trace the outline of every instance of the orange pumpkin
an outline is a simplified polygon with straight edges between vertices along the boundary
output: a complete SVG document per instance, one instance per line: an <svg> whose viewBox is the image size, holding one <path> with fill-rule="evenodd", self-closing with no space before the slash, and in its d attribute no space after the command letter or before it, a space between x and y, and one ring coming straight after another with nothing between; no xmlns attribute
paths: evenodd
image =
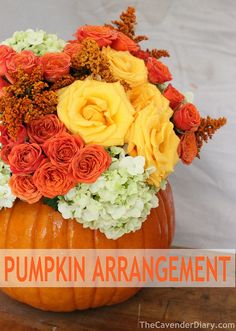
<svg viewBox="0 0 236 331"><path fill-rule="evenodd" d="M40 202L32 205L17 200L12 208L0 211L0 248L16 249L45 248L91 248L95 249L108 248L122 248L126 249L145 248L168 248L172 241L174 230L174 208L172 194L170 185L168 183L166 191L158 191L159 207L152 210L146 221L143 224L141 229L133 233L127 234L116 240L109 240L101 232L88 229L84 229L82 225L73 220L64 220L61 215L50 207ZM127 300L137 292L140 288L5 288L1 290L11 297L17 300L43 310L62 312L114 304Z"/></svg>

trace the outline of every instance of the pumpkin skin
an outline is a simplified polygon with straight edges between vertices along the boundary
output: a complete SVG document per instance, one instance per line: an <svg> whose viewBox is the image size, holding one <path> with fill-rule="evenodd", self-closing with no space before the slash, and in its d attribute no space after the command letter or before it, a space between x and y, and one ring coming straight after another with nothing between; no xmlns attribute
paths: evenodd
<svg viewBox="0 0 236 331"><path fill-rule="evenodd" d="M81 249L79 248L106 249L115 248L132 249L145 248L149 249L162 248L168 248L172 242L175 224L175 217L173 199L171 188L168 183L166 190L158 192L159 203L159 207L152 210L146 221L143 224L141 229L135 232L127 234L116 240L107 239L104 234L97 230L84 229L82 225L73 220L64 220L60 213L55 211L50 207L39 202L31 205L19 200L16 201L13 208L0 211L0 248L15 249L26 249L35 248L39 249L62 248ZM1 290L14 299L40 309L50 311L64 312L79 309L84 309L119 303L125 301L139 291L141 288L2 288Z"/></svg>

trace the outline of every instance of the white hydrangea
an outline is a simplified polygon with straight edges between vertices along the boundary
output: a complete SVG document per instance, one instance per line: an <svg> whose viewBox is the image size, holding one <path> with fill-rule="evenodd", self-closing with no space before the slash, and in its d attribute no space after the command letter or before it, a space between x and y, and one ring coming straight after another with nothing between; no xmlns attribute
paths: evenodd
<svg viewBox="0 0 236 331"><path fill-rule="evenodd" d="M58 208L62 215L65 219L74 218L86 228L94 229L98 229L110 239L117 239L126 233L133 232L141 228L143 222L147 217L151 209L158 206L157 190L152 186L148 185L146 181L150 174L150 168L148 171L144 169L145 162L144 157L140 156L135 157L127 156L122 148L114 147L109 149L112 156L112 163L109 169L101 175L99 179L93 184L80 184L73 188L64 196L59 197Z"/></svg>
<svg viewBox="0 0 236 331"><path fill-rule="evenodd" d="M11 175L11 173L9 167L5 163L4 164L0 158L0 210L5 207L6 208L11 208L16 198L12 193L10 188L8 184L9 179Z"/></svg>
<svg viewBox="0 0 236 331"><path fill-rule="evenodd" d="M13 36L9 38L2 42L2 44L11 46L15 51L19 52L25 50L32 50L35 54L40 56L48 52L61 52L63 49L66 43L64 40L60 39L54 34L48 34L42 30L35 30L29 29L25 31L16 31Z"/></svg>

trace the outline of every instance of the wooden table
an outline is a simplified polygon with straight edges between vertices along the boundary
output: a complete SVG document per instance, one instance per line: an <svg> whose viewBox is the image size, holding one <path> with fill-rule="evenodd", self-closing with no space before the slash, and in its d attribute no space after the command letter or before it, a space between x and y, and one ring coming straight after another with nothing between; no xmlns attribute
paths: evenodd
<svg viewBox="0 0 236 331"><path fill-rule="evenodd" d="M0 292L0 331L7 331L11 330L18 331L60 331L64 330L73 331L117 331L154 330L150 328L141 328L141 321L153 322L160 321L186 321L191 322L195 321L210 322L232 322L236 324L236 289L225 288L213 289L207 288L203 289L177 288L154 288L147 288L140 291L136 296L124 303L114 306L84 311L78 311L71 313L57 313L43 312L12 300ZM236 328L226 328L223 330L236 330ZM163 330L176 330L166 328ZM207 330L202 328L196 330Z"/></svg>

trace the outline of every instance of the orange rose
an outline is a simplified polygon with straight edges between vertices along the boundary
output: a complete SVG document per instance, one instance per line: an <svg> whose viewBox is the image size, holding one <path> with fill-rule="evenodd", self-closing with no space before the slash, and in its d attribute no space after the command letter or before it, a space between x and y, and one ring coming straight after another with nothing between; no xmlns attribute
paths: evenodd
<svg viewBox="0 0 236 331"><path fill-rule="evenodd" d="M146 64L148 71L148 77L150 82L154 84L162 84L172 79L171 73L169 71L168 67L161 62L156 59L152 57L149 57L146 63Z"/></svg>
<svg viewBox="0 0 236 331"><path fill-rule="evenodd" d="M24 143L27 137L27 132L24 126L22 125L19 126L19 129L17 133L16 139L13 138L9 136L7 127L3 125L1 126L0 124L0 143L3 145L5 145L9 143L14 143L19 144Z"/></svg>
<svg viewBox="0 0 236 331"><path fill-rule="evenodd" d="M114 40L111 45L112 48L118 51L126 51L135 52L139 50L139 45L127 36L121 32L118 32L117 35L117 39Z"/></svg>
<svg viewBox="0 0 236 331"><path fill-rule="evenodd" d="M70 62L70 56L65 53L47 53L41 57L40 60L42 67L45 79L51 82L53 82L58 79L65 75L69 74Z"/></svg>
<svg viewBox="0 0 236 331"><path fill-rule="evenodd" d="M8 80L12 83L14 82L13 77L12 79L11 75L14 74L20 69L29 74L33 71L33 70L38 64L38 58L33 52L28 50L25 50L19 53L13 53L6 61L6 69L7 71L6 76Z"/></svg>
<svg viewBox="0 0 236 331"><path fill-rule="evenodd" d="M64 167L68 169L68 166L71 164L72 160L76 154L80 149L84 147L84 143L81 137L77 135L78 136L74 136L67 133L63 133L59 135L58 135L51 139L46 141L43 146L43 149L45 153L49 158L52 164L59 166Z"/></svg>
<svg viewBox="0 0 236 331"><path fill-rule="evenodd" d="M12 193L20 199L27 202L27 203L31 204L35 203L40 200L42 196L35 185L34 184L33 179L31 175L12 175L12 176L9 181L9 185L11 189Z"/></svg>
<svg viewBox="0 0 236 331"><path fill-rule="evenodd" d="M21 144L25 142L27 137L27 133L25 127L22 125L20 125L19 128L16 138L17 139L13 139L13 138L9 136L8 131L6 126L0 126L0 143L2 144L1 155L1 159L2 159L4 163L9 164L8 157L13 147L17 145L17 144Z"/></svg>
<svg viewBox="0 0 236 331"><path fill-rule="evenodd" d="M190 103L186 103L181 106L174 114L173 120L176 128L183 131L196 131L200 124L201 119L200 114L197 109L194 105Z"/></svg>
<svg viewBox="0 0 236 331"><path fill-rule="evenodd" d="M183 135L182 135L178 149L178 153L180 158L183 162L184 163L188 165L191 164L194 159L197 155L198 154L198 150L196 140L195 134L192 132L190 132Z"/></svg>
<svg viewBox="0 0 236 331"><path fill-rule="evenodd" d="M182 103L184 99L184 95L183 95L176 89L170 84L169 84L165 90L163 94L163 96L167 98L168 99L170 103L170 107L174 110Z"/></svg>
<svg viewBox="0 0 236 331"><path fill-rule="evenodd" d="M30 122L27 127L27 131L30 141L35 143L42 144L49 139L53 137L58 134L62 133L66 131L66 129L63 123L59 120L57 116L52 114L50 115L46 115L38 119L35 119Z"/></svg>
<svg viewBox="0 0 236 331"><path fill-rule="evenodd" d="M4 76L6 72L6 61L12 54L16 54L16 52L10 46L4 45L0 45L0 76Z"/></svg>
<svg viewBox="0 0 236 331"><path fill-rule="evenodd" d="M13 143L9 143L5 145L1 148L0 153L1 158L4 163L9 165L9 161L8 158L11 151L14 145L15 147L15 144Z"/></svg>
<svg viewBox="0 0 236 331"><path fill-rule="evenodd" d="M11 137L9 136L7 127L3 125L0 125L0 142L2 145L6 145L7 144L11 141Z"/></svg>
<svg viewBox="0 0 236 331"><path fill-rule="evenodd" d="M54 165L50 162L45 160L35 172L33 176L33 180L35 185L42 195L49 198L53 198L59 195L65 195L71 188L75 186L75 182L68 178L68 172L65 168Z"/></svg>
<svg viewBox="0 0 236 331"><path fill-rule="evenodd" d="M111 158L104 148L98 145L89 145L84 148L80 150L74 158L70 167L70 171L73 177L77 182L82 183L92 183L96 181L105 170L107 170L111 163Z"/></svg>
<svg viewBox="0 0 236 331"><path fill-rule="evenodd" d="M24 143L22 144L14 145L8 157L8 160L10 165L11 171L15 174L30 174L34 172L38 167L44 158L41 148L38 144L32 143L34 144Z"/></svg>
<svg viewBox="0 0 236 331"><path fill-rule="evenodd" d="M98 43L99 47L103 47L106 46L111 45L113 41L117 38L117 31L114 29L109 28L111 27L99 26L95 26L87 25L79 28L75 33L75 37L80 41L81 41L87 38L90 38L94 40Z"/></svg>
<svg viewBox="0 0 236 331"><path fill-rule="evenodd" d="M70 56L71 58L77 55L81 50L81 45L80 43L76 41L77 42L71 42L67 44L66 45L64 48L63 52Z"/></svg>

